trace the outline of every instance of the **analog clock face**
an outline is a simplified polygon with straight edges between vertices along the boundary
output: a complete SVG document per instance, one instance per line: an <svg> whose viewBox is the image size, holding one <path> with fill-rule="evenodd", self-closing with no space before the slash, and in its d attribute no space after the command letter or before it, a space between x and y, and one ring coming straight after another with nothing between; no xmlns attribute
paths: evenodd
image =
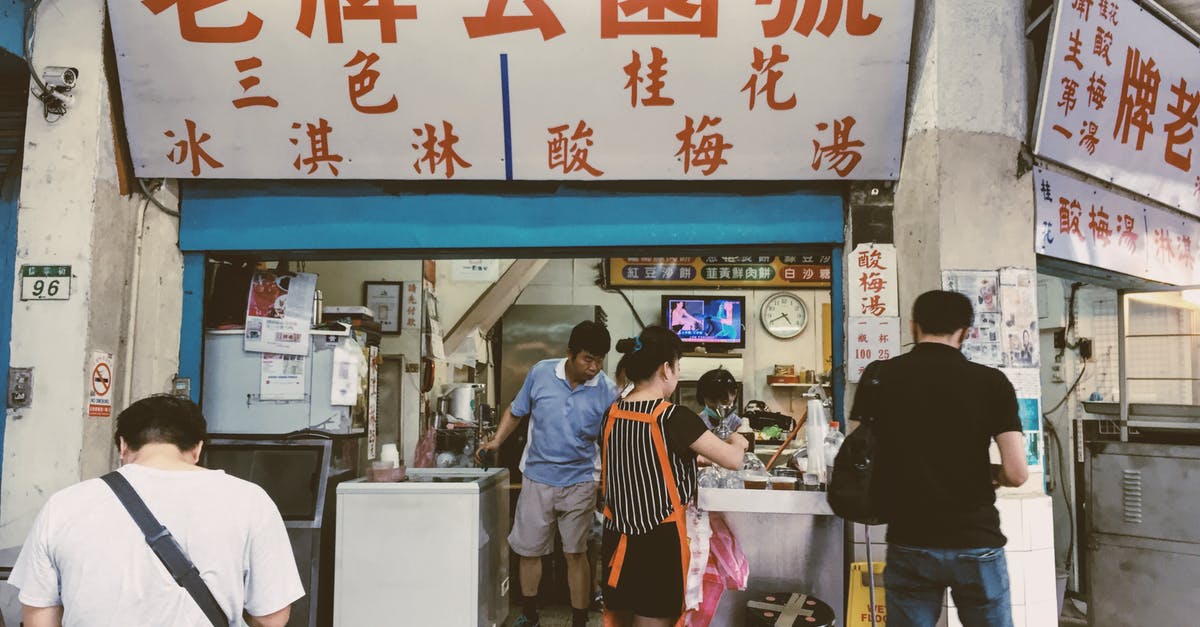
<svg viewBox="0 0 1200 627"><path fill-rule="evenodd" d="M808 315L807 309L803 301L799 296L789 293L777 293L768 297L763 303L760 309L760 320L765 330L773 336L782 339L789 339L798 336L806 327Z"/></svg>

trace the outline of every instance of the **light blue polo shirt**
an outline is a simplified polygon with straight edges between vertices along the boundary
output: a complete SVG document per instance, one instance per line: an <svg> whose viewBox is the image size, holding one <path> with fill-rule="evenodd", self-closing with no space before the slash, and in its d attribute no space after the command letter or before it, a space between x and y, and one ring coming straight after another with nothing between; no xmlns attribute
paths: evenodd
<svg viewBox="0 0 1200 627"><path fill-rule="evenodd" d="M565 374L565 358L542 360L531 369L509 409L514 416L531 416L527 442L520 465L521 472L532 480L551 486L564 487L596 479L595 470L598 466L599 449L597 444L605 413L618 396L618 390L612 380L602 371L590 380L572 390Z"/></svg>

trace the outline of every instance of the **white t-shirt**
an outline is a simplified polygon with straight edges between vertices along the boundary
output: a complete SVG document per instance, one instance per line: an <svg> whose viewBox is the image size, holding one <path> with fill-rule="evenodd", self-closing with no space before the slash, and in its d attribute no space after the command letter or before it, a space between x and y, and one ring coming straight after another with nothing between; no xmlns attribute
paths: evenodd
<svg viewBox="0 0 1200 627"><path fill-rule="evenodd" d="M148 545L136 524L106 483L92 478L52 495L35 521L8 581L20 589L21 604L37 607L64 606L63 627L212 627L189 593L175 583ZM120 470L158 520L166 527L196 567L233 625L240 625L243 608L252 616L264 616L282 609L304 595L286 530L276 506L259 486L214 470L168 471L129 463Z"/></svg>

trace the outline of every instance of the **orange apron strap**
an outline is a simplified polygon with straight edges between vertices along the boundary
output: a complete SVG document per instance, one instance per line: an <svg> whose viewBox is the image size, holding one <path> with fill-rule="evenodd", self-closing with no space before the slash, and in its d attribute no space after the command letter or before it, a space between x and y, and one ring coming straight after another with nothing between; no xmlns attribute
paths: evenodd
<svg viewBox="0 0 1200 627"><path fill-rule="evenodd" d="M605 422L602 435L600 441L601 461L600 484L600 493L602 500L606 492L606 487L607 477L606 473L607 461L607 455L610 435L616 419L616 414L618 411L618 402L614 402L610 408Z"/></svg>
<svg viewBox="0 0 1200 627"><path fill-rule="evenodd" d="M681 573L685 597L688 573L690 566L690 545L687 531L686 510L682 501L670 462L664 435L660 426L658 419L665 410L670 407L670 403L663 402L654 412L651 424L651 430L655 451L660 463L666 488L672 504L672 513L662 522L667 523L674 523L679 538ZM686 608L681 606L681 616L677 625L682 625Z"/></svg>
<svg viewBox="0 0 1200 627"><path fill-rule="evenodd" d="M616 588L618 585L626 554L627 549L628 537L626 534L622 534L615 549L610 562L610 574L606 584L612 588Z"/></svg>

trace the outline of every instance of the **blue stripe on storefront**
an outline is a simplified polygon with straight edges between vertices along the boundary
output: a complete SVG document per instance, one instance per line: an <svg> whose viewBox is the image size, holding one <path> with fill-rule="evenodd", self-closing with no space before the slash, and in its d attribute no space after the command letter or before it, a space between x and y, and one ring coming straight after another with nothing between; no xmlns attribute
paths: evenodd
<svg viewBox="0 0 1200 627"><path fill-rule="evenodd" d="M846 422L843 418L844 396L843 390L845 373L845 335L846 319L843 247L834 247L832 254L832 283L831 306L832 328L832 355L831 382L833 389L833 410L830 417L839 421L844 432L846 428Z"/></svg>
<svg viewBox="0 0 1200 627"><path fill-rule="evenodd" d="M198 403L200 399L200 388L202 380L203 320L204 302L204 285L206 257L203 253L189 253L184 255L183 274L183 292L182 323L179 351L179 377L189 379L191 383L191 399Z"/></svg>
<svg viewBox="0 0 1200 627"><path fill-rule="evenodd" d="M439 251L505 249L743 246L814 243L840 243L843 239L843 200L839 194L804 192L762 194L678 193L641 193L602 191L561 186L554 193L517 195L454 193L441 194L405 193L380 183L287 184L258 182L185 185L180 247L184 252L284 252L313 255L325 251Z"/></svg>

